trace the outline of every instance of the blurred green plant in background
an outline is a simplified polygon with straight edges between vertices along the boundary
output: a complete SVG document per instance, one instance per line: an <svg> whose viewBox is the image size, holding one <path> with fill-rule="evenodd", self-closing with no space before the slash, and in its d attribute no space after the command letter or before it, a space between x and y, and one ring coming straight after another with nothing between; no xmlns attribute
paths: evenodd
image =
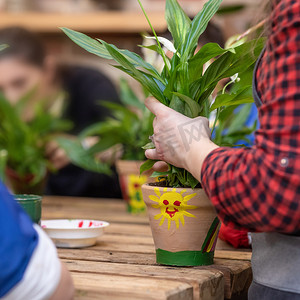
<svg viewBox="0 0 300 300"><path fill-rule="evenodd" d="M84 149L80 142L63 138L58 139L60 145L66 150L70 157L72 162L78 166L82 166L82 153L89 155L91 159L94 157L95 161L99 161L97 154L110 148L118 144L122 145L122 154L121 158L124 160L145 160L144 150L141 148L149 141L149 137L153 131L152 126L154 115L144 106L143 101L147 96L147 92L144 93L143 100L139 98L125 79L120 79L120 95L121 104L119 104L101 101L101 104L110 110L112 116L101 122L93 124L80 133L79 139L82 140L89 136L99 136L99 141L89 149ZM110 174L109 166L102 163L102 173ZM93 167L88 169L93 171ZM70 155L72 151L73 155Z"/></svg>
<svg viewBox="0 0 300 300"><path fill-rule="evenodd" d="M11 169L20 181L30 176L31 179L26 183L32 187L44 179L48 171L55 171L47 158L45 153L46 145L49 141L55 138L57 134L68 130L72 127L72 123L48 112L40 105L35 106L33 116L28 120L24 120L24 111L30 98L28 95L13 105L8 102L1 93L0 96L0 173L2 181L6 178L7 169Z"/></svg>

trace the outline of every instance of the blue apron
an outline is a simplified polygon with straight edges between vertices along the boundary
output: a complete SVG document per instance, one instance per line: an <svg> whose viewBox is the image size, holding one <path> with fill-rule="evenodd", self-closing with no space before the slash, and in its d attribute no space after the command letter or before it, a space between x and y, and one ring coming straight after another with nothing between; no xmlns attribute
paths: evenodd
<svg viewBox="0 0 300 300"><path fill-rule="evenodd" d="M253 280L248 293L248 300L300 300L300 236L282 234L274 232L275 233L252 233L252 260ZM264 51L263 50L255 66L253 80L253 97L258 108L263 104L257 92L256 81L256 71Z"/></svg>

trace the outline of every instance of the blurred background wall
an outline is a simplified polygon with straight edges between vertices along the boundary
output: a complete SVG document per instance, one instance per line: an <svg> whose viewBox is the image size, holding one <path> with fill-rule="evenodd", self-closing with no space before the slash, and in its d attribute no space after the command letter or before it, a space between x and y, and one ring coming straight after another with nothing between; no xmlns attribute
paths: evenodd
<svg viewBox="0 0 300 300"><path fill-rule="evenodd" d="M142 44L141 32L149 31L149 27L138 5L137 0L0 0L0 28L14 25L23 26L38 33L42 38L46 45L48 52L54 54L63 62L88 65L100 69L105 73L116 83L120 73L106 63L102 62L99 58L84 51L73 43L60 31L58 27L66 27L86 33L93 37L97 37L113 43L120 47L136 51L141 51L136 45ZM223 13L216 16L213 21L223 33L225 40L231 35L245 31L254 19L260 4L260 0L222 0ZM165 33L167 28L164 18L164 0L142 0L144 6L154 27L159 34ZM205 2L201 0L178 0L190 17L195 16Z"/></svg>

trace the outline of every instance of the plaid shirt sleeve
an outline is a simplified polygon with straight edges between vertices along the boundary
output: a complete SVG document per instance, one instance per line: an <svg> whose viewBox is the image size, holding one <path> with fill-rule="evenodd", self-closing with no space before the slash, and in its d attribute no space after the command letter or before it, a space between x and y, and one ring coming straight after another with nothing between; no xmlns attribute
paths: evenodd
<svg viewBox="0 0 300 300"><path fill-rule="evenodd" d="M257 90L263 104L259 109L260 128L256 131L255 146L243 149L219 148L211 152L204 161L201 174L203 187L217 210L219 217L225 224L249 229L253 231L293 233L300 232L300 0L280 0L274 7L271 17L271 31L267 42L266 49L256 72Z"/></svg>

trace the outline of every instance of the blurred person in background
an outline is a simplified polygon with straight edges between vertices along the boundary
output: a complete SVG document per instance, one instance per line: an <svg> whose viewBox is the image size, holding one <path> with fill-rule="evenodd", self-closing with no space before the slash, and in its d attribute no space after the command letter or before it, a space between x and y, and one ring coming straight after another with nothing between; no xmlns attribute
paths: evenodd
<svg viewBox="0 0 300 300"><path fill-rule="evenodd" d="M1 227L0 236L0 300L7 300L69 300L73 299L74 293L74 289L71 277L66 267L58 258L56 248L43 230L37 224L33 225L28 216L8 192L5 186L0 181L0 223Z"/></svg>
<svg viewBox="0 0 300 300"><path fill-rule="evenodd" d="M98 103L102 100L118 102L118 95L112 83L103 74L96 70L78 66L59 65L54 57L47 54L41 41L35 34L23 28L18 27L0 28L0 44L6 44L10 46L0 52L0 90L12 105L28 94L33 94L27 102L27 109L24 118L31 119L36 103L43 101L44 108L54 113L59 114L73 122L74 126L70 134L76 136L82 129L91 124L105 119L108 115L108 111ZM121 198L119 186L116 174L109 176L86 171L71 164L64 150L60 148L56 142L52 141L48 143L47 155L57 172L49 175L46 190L46 194L55 195L97 197L114 198ZM94 138L86 138L85 147L91 146Z"/></svg>

